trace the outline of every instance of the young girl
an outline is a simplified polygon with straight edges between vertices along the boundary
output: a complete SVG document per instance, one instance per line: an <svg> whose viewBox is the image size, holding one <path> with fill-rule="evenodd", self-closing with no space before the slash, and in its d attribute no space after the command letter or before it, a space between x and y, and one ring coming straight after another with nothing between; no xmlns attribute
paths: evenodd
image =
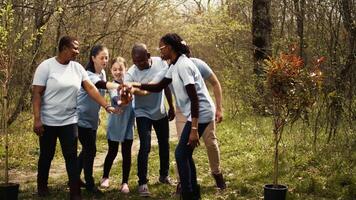
<svg viewBox="0 0 356 200"><path fill-rule="evenodd" d="M131 164L131 149L133 141L133 136L134 114L131 102L124 106L120 106L121 112L120 114L110 114L109 116L107 130L108 148L108 152L104 164L104 171L103 176L101 182L101 187L105 188L109 187L109 174L114 160L118 152L118 147L121 142L122 156L122 184L120 190L123 193L129 193L128 180L130 172ZM126 71L126 63L125 59L121 57L117 57L111 61L111 72L114 78L114 81L119 84L122 84L123 82L124 75ZM118 107L118 102L120 102L120 96L116 90L109 90L111 101L113 106Z"/></svg>

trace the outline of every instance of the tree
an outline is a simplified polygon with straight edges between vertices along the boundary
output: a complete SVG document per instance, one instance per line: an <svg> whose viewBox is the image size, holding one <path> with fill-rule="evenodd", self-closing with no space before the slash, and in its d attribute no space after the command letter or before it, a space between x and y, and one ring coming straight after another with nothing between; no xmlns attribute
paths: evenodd
<svg viewBox="0 0 356 200"><path fill-rule="evenodd" d="M270 14L270 10L271 0L254 0L252 10L252 40L253 48L254 52L253 53L255 65L254 66L254 70L257 75L263 75L263 70L262 61L266 59L270 56L272 51L271 40L272 26Z"/></svg>

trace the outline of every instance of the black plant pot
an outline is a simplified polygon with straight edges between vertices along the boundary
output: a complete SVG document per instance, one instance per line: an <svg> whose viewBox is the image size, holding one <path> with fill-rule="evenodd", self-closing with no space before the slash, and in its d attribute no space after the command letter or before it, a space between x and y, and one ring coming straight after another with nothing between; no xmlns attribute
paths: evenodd
<svg viewBox="0 0 356 200"><path fill-rule="evenodd" d="M20 184L14 183L10 183L4 184L6 183L1 183L0 186L0 199L3 200L16 200L18 199L19 185Z"/></svg>
<svg viewBox="0 0 356 200"><path fill-rule="evenodd" d="M264 200L284 200L286 199L286 195L287 193L288 187L283 185L278 185L276 186L272 184L269 184L264 186Z"/></svg>

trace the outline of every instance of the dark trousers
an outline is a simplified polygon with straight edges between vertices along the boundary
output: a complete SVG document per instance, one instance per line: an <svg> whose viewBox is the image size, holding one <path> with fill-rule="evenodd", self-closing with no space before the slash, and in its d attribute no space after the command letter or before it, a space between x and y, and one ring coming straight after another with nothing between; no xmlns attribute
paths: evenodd
<svg viewBox="0 0 356 200"><path fill-rule="evenodd" d="M96 155L96 139L97 131L90 128L85 128L78 126L78 134L79 140L82 146L82 149L78 157L79 178L80 177L81 171L84 170L84 176L87 189L88 188L94 187L95 184L93 174L93 169L94 159Z"/></svg>
<svg viewBox="0 0 356 200"><path fill-rule="evenodd" d="M193 158L193 153L194 149L187 145L188 142L191 129L191 122L187 121L184 127L182 132L181 137L175 151L175 156L179 174L181 187L182 188L182 192L193 192L196 187L197 189L197 182L196 169L195 164ZM209 123L201 123L198 125L198 129L199 137L201 137L205 129Z"/></svg>
<svg viewBox="0 0 356 200"><path fill-rule="evenodd" d="M39 157L38 166L37 183L42 186L46 186L48 182L49 171L51 163L53 159L55 153L57 138L59 138L61 146L62 152L65 162L68 178L70 184L76 184L79 180L78 170L77 163L77 139L78 133L77 124L69 124L71 125L59 126L44 126L44 131L43 135L39 137L40 149L40 153Z"/></svg>
<svg viewBox="0 0 356 200"><path fill-rule="evenodd" d="M138 132L140 141L140 147L138 155L138 171L139 185L146 184L148 181L147 177L148 163L148 157L150 152L151 146L151 133L152 125L155 130L157 136L159 149L160 165L160 176L168 176L169 166L169 126L168 117L165 117L159 120L154 120L144 117L137 117L136 119Z"/></svg>
<svg viewBox="0 0 356 200"><path fill-rule="evenodd" d="M131 163L131 149L133 141L134 140L125 140L121 143L122 161L122 184L124 183L128 183L129 173L130 175ZM104 169L103 178L109 178L109 175L113 162L117 155L120 142L119 142L108 140L108 152L105 159L104 165Z"/></svg>

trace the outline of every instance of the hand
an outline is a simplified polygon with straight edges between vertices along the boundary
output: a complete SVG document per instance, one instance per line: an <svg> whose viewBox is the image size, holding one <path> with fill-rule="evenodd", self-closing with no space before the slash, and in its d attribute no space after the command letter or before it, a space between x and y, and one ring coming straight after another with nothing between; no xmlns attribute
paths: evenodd
<svg viewBox="0 0 356 200"><path fill-rule="evenodd" d="M105 109L107 113L113 114L115 112L115 108L112 106L106 106Z"/></svg>
<svg viewBox="0 0 356 200"><path fill-rule="evenodd" d="M192 129L190 133L188 142L187 146L188 144L191 148L195 149L194 148L199 146L200 145L198 131L196 129Z"/></svg>
<svg viewBox="0 0 356 200"><path fill-rule="evenodd" d="M44 132L44 128L42 123L41 120L35 120L34 123L33 127L33 131L39 136L42 136Z"/></svg>
<svg viewBox="0 0 356 200"><path fill-rule="evenodd" d="M173 108L169 108L168 113L168 117L169 121L172 121L175 117L175 109Z"/></svg>
<svg viewBox="0 0 356 200"><path fill-rule="evenodd" d="M223 112L220 110L216 110L215 116L215 120L217 124L218 123L222 122L223 118Z"/></svg>
<svg viewBox="0 0 356 200"><path fill-rule="evenodd" d="M116 107L114 113L115 114L121 114L123 111L124 110L119 107Z"/></svg>

